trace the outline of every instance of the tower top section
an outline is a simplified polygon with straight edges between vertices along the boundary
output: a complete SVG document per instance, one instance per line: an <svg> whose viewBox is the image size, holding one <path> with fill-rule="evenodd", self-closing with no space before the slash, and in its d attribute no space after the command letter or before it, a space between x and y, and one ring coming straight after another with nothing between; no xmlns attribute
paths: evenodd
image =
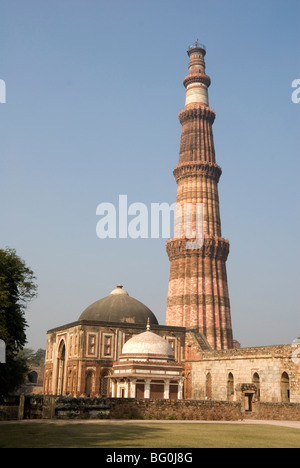
<svg viewBox="0 0 300 468"><path fill-rule="evenodd" d="M202 53L204 57L206 54L206 46L204 44L200 44L198 39L197 38L194 45L190 45L188 50L187 52L190 57L190 53L193 52L193 49L199 49L203 52Z"/></svg>
<svg viewBox="0 0 300 468"><path fill-rule="evenodd" d="M183 83L186 89L186 101L185 103L186 107L192 105L198 104L206 106L209 106L208 93L208 88L211 83L210 77L205 73L205 62L204 58L206 54L206 47L198 42L198 38L194 45L190 46L187 52L190 58L189 63L189 73L184 79Z"/></svg>

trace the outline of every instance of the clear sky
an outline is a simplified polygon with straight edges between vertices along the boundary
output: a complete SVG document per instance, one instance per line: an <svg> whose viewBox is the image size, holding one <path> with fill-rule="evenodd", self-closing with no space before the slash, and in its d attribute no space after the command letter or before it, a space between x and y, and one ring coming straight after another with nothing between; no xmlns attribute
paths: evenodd
<svg viewBox="0 0 300 468"><path fill-rule="evenodd" d="M224 171L219 185L223 237L230 239L231 251L227 264L231 300L234 335L244 346L289 343L300 334L299 303L299 145L300 104L292 103L292 81L299 78L300 2L295 0L0 0L0 77L7 86L6 104L0 104L0 247L16 248L17 252L34 271L38 279L39 296L28 308L28 346L35 348L44 347L47 329L75 321L89 304L108 294L118 283L122 283L130 295L145 303L164 325L170 264L165 249L165 239L99 239L96 235L96 206L104 201L118 204L119 194L127 194L129 203L175 202L176 185L172 172L178 161L181 127L176 115L184 107L185 93L182 81L188 70L187 47L197 39L207 47L206 70L211 77L210 104L217 114L214 130L217 161Z"/></svg>

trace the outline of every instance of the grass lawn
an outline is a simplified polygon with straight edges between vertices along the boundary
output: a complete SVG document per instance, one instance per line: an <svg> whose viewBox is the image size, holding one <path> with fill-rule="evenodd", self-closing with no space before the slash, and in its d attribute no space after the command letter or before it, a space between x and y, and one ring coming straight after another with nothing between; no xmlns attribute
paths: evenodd
<svg viewBox="0 0 300 468"><path fill-rule="evenodd" d="M300 448L300 430L266 425L254 425L220 424L192 424L136 423L107 423L103 421L95 423L85 424L68 424L68 422L55 424L40 423L14 424L5 425L0 423L0 448L95 448L219 448Z"/></svg>

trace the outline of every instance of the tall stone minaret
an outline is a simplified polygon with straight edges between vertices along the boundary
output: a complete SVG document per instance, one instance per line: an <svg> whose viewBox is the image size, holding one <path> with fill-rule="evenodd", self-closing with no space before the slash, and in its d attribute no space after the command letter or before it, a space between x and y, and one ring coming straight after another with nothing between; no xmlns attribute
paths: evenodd
<svg viewBox="0 0 300 468"><path fill-rule="evenodd" d="M213 349L227 349L233 347L231 317L226 268L226 262L229 252L229 242L222 237L219 207L218 184L222 171L216 163L212 128L215 118L215 112L209 107L208 88L211 82L210 78L205 72L205 61L206 49L196 41L196 45L189 48L189 73L184 79L186 94L185 108L178 114L182 129L179 163L173 171L177 184L177 207L181 208L177 212L174 238L167 241L167 251L170 262L170 274L166 324L170 326L183 326L191 329L195 329L204 334ZM192 207L191 215L186 207ZM200 230L204 236L201 239Z"/></svg>

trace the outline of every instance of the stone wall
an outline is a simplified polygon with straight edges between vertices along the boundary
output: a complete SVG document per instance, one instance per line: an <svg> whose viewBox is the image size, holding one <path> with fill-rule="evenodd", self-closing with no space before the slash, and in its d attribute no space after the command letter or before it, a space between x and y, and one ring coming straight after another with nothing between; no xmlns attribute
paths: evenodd
<svg viewBox="0 0 300 468"><path fill-rule="evenodd" d="M196 361L186 362L186 367L190 366L190 387L192 391L189 398L202 400L207 397L207 384L208 374L211 381L211 398L214 400L228 400L228 383L229 373L233 378L234 392L231 399L235 401L238 397L236 389L240 384L249 384L254 383L254 375L259 376L259 393L261 402L281 403L286 401L283 400L281 383L283 373L287 373L289 380L289 397L291 403L300 403L300 359L293 358L294 348L290 345L280 345L276 346L234 349L221 351L208 351L202 354L199 360Z"/></svg>
<svg viewBox="0 0 300 468"><path fill-rule="evenodd" d="M246 419L271 420L279 420L300 421L300 404L290 403L265 403L259 402L255 404L253 412L244 414Z"/></svg>
<svg viewBox="0 0 300 468"><path fill-rule="evenodd" d="M9 397L6 397L0 400L0 421L3 420L17 420L18 418L19 404L19 397L17 396L13 396Z"/></svg>
<svg viewBox="0 0 300 468"><path fill-rule="evenodd" d="M258 402L253 405L253 412L245 412L241 402L181 400L146 400L107 398L82 398L33 395L24 395L5 401L0 407L0 420L33 419L92 419L96 420L103 419L130 419L153 420L195 420L232 421L244 419L279 420L293 420L300 421L300 404L290 403L266 403Z"/></svg>
<svg viewBox="0 0 300 468"><path fill-rule="evenodd" d="M181 400L158 400L146 399L142 400L130 399L106 398L85 398L63 397L36 395L24 395L19 398L19 411L15 411L13 419L55 419L117 419L174 420L237 420L242 418L241 406L240 402L187 401ZM11 419L8 413L5 419Z"/></svg>
<svg viewBox="0 0 300 468"><path fill-rule="evenodd" d="M110 417L113 419L131 419L176 420L216 420L220 421L225 420L237 420L242 419L241 404L236 402L193 401L175 400L136 400L132 399L126 400L119 400L115 399L110 401Z"/></svg>
<svg viewBox="0 0 300 468"><path fill-rule="evenodd" d="M60 394L78 396L107 396L103 389L105 387L104 380L111 371L114 362L118 362L124 343L134 335L145 332L145 324L117 323L111 323L87 321L83 320L50 330L47 334L47 348L45 364L44 388L39 391L49 395ZM151 325L151 330L158 335L168 340L172 345L176 362L180 363L184 360L185 329L158 325ZM104 345L106 336L112 339L109 351ZM64 364L59 372L61 355L64 355ZM94 344L90 347L91 339Z"/></svg>

